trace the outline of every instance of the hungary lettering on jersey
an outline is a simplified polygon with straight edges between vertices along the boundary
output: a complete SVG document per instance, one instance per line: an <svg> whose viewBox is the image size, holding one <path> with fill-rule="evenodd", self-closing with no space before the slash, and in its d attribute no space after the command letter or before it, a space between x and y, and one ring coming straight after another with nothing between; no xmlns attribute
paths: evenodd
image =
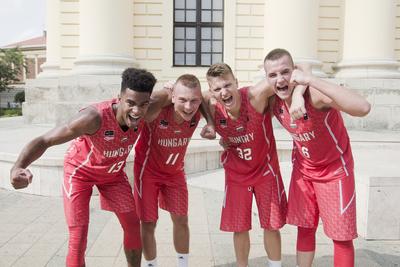
<svg viewBox="0 0 400 267"><path fill-rule="evenodd" d="M120 156L128 155L132 149L133 147L133 145L129 145L127 148L121 147L114 150L104 150L103 152L103 156L107 158L122 157Z"/></svg>
<svg viewBox="0 0 400 267"><path fill-rule="evenodd" d="M231 143L235 143L237 144L244 143L248 143L252 141L254 141L254 132L250 133L240 136L233 137L229 136L228 139Z"/></svg>
<svg viewBox="0 0 400 267"><path fill-rule="evenodd" d="M185 146L189 143L190 139L191 138L167 138L165 139L158 139L158 145L165 147L178 147Z"/></svg>
<svg viewBox="0 0 400 267"><path fill-rule="evenodd" d="M306 142L310 141L316 138L315 135L314 131L309 131L311 132L299 133L290 133L293 138L295 141Z"/></svg>

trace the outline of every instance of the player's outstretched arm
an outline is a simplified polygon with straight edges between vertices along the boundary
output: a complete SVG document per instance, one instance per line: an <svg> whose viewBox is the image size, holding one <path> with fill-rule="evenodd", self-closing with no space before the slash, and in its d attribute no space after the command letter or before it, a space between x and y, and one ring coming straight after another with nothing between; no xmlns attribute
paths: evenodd
<svg viewBox="0 0 400 267"><path fill-rule="evenodd" d="M145 121L150 122L151 122L157 118L163 108L171 104L172 104L172 94L174 83L175 82L170 81L165 84L161 90L153 91L150 98L150 104L148 109L144 117Z"/></svg>
<svg viewBox="0 0 400 267"><path fill-rule="evenodd" d="M250 102L255 109L260 113L264 113L264 112L268 105L268 98L275 94L274 93L273 87L269 83L267 79L264 79L260 81L255 85L250 87L249 92L249 94Z"/></svg>
<svg viewBox="0 0 400 267"><path fill-rule="evenodd" d="M299 84L306 85L310 87L311 98L314 105L318 108L331 107L340 110L349 114L349 115L361 117L367 115L369 112L371 107L369 102L362 96L342 86L326 81L311 74L307 74L299 69L295 69L292 74L292 79Z"/></svg>
<svg viewBox="0 0 400 267"><path fill-rule="evenodd" d="M92 108L87 108L78 113L76 116L67 123L56 127L44 134L30 141L23 149L10 172L10 179L11 183L15 189L26 188L32 180L32 174L27 168L30 164L39 158L49 147L67 142L84 134L93 134L98 130L101 124L101 118L97 111Z"/></svg>

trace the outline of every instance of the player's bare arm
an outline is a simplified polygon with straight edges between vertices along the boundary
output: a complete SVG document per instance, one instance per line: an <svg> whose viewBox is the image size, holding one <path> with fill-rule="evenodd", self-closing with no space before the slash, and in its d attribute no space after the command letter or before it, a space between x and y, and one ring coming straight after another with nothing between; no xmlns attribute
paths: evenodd
<svg viewBox="0 0 400 267"><path fill-rule="evenodd" d="M171 104L172 104L172 97L173 83L169 82L165 84L161 90L153 91L150 98L150 104L148 109L144 117L145 121L150 122L151 122L157 118L163 108Z"/></svg>
<svg viewBox="0 0 400 267"><path fill-rule="evenodd" d="M314 106L319 109L328 108L334 108L347 113L350 115L361 117L367 115L370 110L370 105L366 99L360 95L342 86L321 79L311 74L308 74L299 69L295 69L292 74L293 80L299 84L309 86L310 89L311 99Z"/></svg>
<svg viewBox="0 0 400 267"><path fill-rule="evenodd" d="M266 79L264 79L256 84L256 85L251 87L249 91L249 96L253 107L260 113L264 113L269 106L270 101L269 100L275 93L273 88ZM290 106L289 111L293 119L298 119L303 117L306 112L303 95L307 86L300 85L295 83L290 83L290 86L294 86L292 101Z"/></svg>
<svg viewBox="0 0 400 267"><path fill-rule="evenodd" d="M16 161L10 172L10 177L11 183L15 189L23 188L28 186L32 179L32 174L27 168L30 164L39 158L49 147L67 142L84 134L93 134L100 128L101 122L100 116L97 111L89 107L80 112L66 124L56 127L44 134L34 139L25 146Z"/></svg>
<svg viewBox="0 0 400 267"><path fill-rule="evenodd" d="M268 106L268 99L275 94L273 88L266 79L263 79L255 85L249 88L249 99L252 106L260 113L263 114Z"/></svg>
<svg viewBox="0 0 400 267"><path fill-rule="evenodd" d="M201 133L200 131L200 135L202 138L211 139L215 139L216 137L215 124L213 116L214 113L211 111L209 103L209 98L209 92L202 92L202 102L199 108L200 111L202 115L205 119L207 123L206 124L202 129ZM206 98L204 95L208 95Z"/></svg>

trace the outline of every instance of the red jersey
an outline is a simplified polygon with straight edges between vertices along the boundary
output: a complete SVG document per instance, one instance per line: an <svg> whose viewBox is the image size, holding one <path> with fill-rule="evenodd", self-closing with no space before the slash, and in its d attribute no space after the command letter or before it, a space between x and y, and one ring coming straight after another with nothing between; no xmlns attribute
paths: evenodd
<svg viewBox="0 0 400 267"><path fill-rule="evenodd" d="M197 126L200 119L200 115L199 110L190 121L185 121L180 124L174 121L175 112L173 104L163 108L155 120L150 123L147 123L142 132L135 149L135 165L141 169L138 179L142 179L143 173L157 179L185 179L184 168L184 160L188 144Z"/></svg>
<svg viewBox="0 0 400 267"><path fill-rule="evenodd" d="M308 89L304 95L307 114L304 118L295 121L291 124L290 116L286 104L276 96L273 110L274 114L283 127L291 134L294 143L292 155L293 167L297 169L304 175L314 179L323 180L330 180L349 175L353 168L353 159L348 134L343 121L340 111L332 108L325 110L318 110L312 106L310 98Z"/></svg>
<svg viewBox="0 0 400 267"><path fill-rule="evenodd" d="M276 148L275 139L273 133L270 113L261 114L254 109L249 100L248 95L249 87L239 89L241 99L240 114L239 118L234 120L229 117L223 105L217 102L215 110L215 119L216 131L225 141L229 143L229 148L222 153L221 160L225 170L227 184L231 183L248 186L255 184L269 174L276 175L279 173L279 166Z"/></svg>
<svg viewBox="0 0 400 267"><path fill-rule="evenodd" d="M97 109L101 117L101 126L93 135L83 135L73 140L65 156L65 164L72 165L75 169L73 175L79 171L82 175L79 176L97 177L102 181L107 181L121 175L125 165L127 157L131 150L143 126L143 122L140 122L139 127L135 129L130 129L123 131L117 121L113 110L112 105L117 103L117 98L92 105Z"/></svg>

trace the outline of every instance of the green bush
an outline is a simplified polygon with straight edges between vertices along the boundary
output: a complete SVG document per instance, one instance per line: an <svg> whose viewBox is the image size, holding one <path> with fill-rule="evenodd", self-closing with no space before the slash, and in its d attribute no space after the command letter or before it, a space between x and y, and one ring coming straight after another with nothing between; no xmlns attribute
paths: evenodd
<svg viewBox="0 0 400 267"><path fill-rule="evenodd" d="M22 114L22 109L20 108L9 108L5 109L0 109L0 117L6 117L21 116Z"/></svg>

